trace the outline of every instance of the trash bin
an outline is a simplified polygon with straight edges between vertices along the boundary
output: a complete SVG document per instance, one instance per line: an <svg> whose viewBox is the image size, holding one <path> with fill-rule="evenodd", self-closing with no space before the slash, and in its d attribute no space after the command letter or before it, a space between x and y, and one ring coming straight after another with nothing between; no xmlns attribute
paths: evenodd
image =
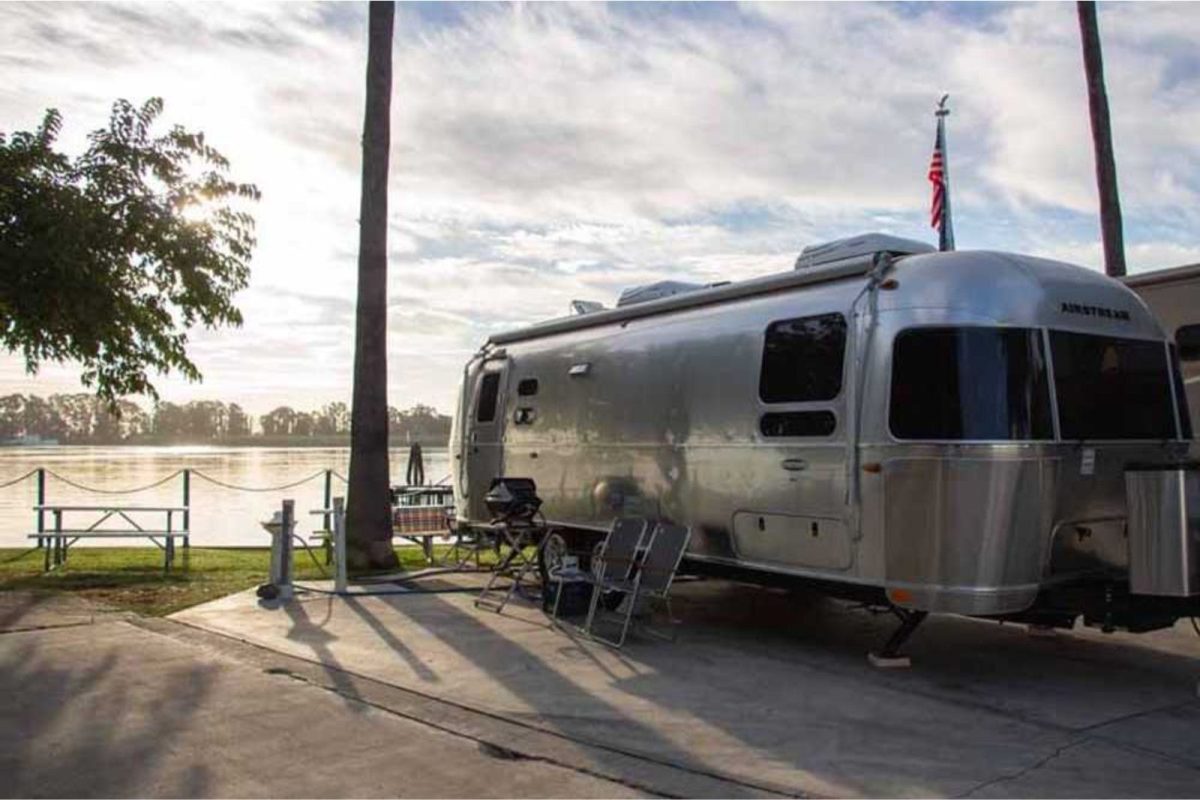
<svg viewBox="0 0 1200 800"><path fill-rule="evenodd" d="M542 598L543 609L548 613L554 609L557 596L561 590L562 596L558 603L558 615L566 617L584 616L587 612L591 601L592 585L577 568L559 570L555 580L546 582Z"/></svg>

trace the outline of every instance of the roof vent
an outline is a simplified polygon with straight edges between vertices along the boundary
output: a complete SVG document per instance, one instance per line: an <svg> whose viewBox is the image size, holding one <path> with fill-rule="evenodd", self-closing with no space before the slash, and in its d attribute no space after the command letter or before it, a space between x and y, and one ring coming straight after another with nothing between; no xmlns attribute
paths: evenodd
<svg viewBox="0 0 1200 800"><path fill-rule="evenodd" d="M695 291L706 288L707 285L667 280L627 289L622 292L617 302L617 307L621 307L660 299L678 294Z"/></svg>
<svg viewBox="0 0 1200 800"><path fill-rule="evenodd" d="M595 313L604 310L603 304L596 301L592 301L575 299L570 302L570 311L572 315L581 315L591 313Z"/></svg>
<svg viewBox="0 0 1200 800"><path fill-rule="evenodd" d="M795 262L795 269L799 270L846 263L858 260L871 261L877 253L885 252L894 255L908 255L935 252L935 248L924 242L878 233L870 233L805 247Z"/></svg>

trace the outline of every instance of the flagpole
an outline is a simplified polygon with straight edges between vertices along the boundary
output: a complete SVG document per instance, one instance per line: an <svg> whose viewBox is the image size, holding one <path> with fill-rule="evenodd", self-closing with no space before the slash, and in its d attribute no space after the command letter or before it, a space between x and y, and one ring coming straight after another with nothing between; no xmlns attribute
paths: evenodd
<svg viewBox="0 0 1200 800"><path fill-rule="evenodd" d="M950 95L944 94L938 104L935 113L937 120L937 136L941 143L943 179L943 206L942 219L939 234L939 251L954 251L955 246L951 210L948 149L945 133L945 118L950 114L950 110L945 106Z"/></svg>

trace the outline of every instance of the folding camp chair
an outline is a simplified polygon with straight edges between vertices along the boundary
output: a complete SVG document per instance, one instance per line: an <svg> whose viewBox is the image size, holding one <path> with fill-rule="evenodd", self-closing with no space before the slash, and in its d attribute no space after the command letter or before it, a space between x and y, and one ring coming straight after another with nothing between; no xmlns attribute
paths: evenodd
<svg viewBox="0 0 1200 800"><path fill-rule="evenodd" d="M588 617L583 630L590 637L619 648L623 645L639 601L643 599L663 599L670 617L669 590L690 538L690 528L660 521L650 535L645 553L633 576L614 579L598 576ZM597 635L593 630L598 608L599 595L610 590L626 592L623 614L618 608L617 614L621 619L621 632L619 638L613 640Z"/></svg>
<svg viewBox="0 0 1200 800"><path fill-rule="evenodd" d="M648 522L641 518L617 518L613 523L595 558L591 573L563 567L559 565L550 569L547 574L548 583L557 584L551 615L551 622L557 626L560 604L566 582L581 580L593 585L593 589L589 606L588 618L590 619L602 592L598 587L606 578L613 581L631 579L634 573L638 551L644 541Z"/></svg>

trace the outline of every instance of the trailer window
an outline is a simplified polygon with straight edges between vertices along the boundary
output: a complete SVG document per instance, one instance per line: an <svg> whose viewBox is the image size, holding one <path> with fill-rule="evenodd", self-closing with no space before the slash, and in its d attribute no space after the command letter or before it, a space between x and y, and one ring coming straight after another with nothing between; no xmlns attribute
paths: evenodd
<svg viewBox="0 0 1200 800"><path fill-rule="evenodd" d="M1061 331L1051 331L1050 336L1062 438L1069 440L1101 439L1173 439L1177 436L1172 405L1173 389L1167 361L1167 351L1162 342L1126 339Z"/></svg>
<svg viewBox="0 0 1200 800"><path fill-rule="evenodd" d="M836 398L841 390L846 332L846 320L840 313L829 314L774 322L767 328L760 377L760 398L767 403L826 401Z"/></svg>
<svg viewBox="0 0 1200 800"><path fill-rule="evenodd" d="M1030 329L973 327L912 329L901 333L895 339L889 417L890 428L896 438L914 440L1044 440L1054 438L1046 363L1040 332Z"/></svg>
<svg viewBox="0 0 1200 800"><path fill-rule="evenodd" d="M831 411L801 411L799 412L769 413L763 415L760 420L760 431L764 437L823 437L831 435L836 430L836 417Z"/></svg>
<svg viewBox="0 0 1200 800"><path fill-rule="evenodd" d="M1180 422L1180 433L1182 439L1193 439L1193 433L1185 386L1180 367L1180 361L1175 345L1170 346L1170 357L1172 372L1172 380Z"/></svg>
<svg viewBox="0 0 1200 800"><path fill-rule="evenodd" d="M533 396L537 394L539 386L537 378L528 378L521 380L518 384L518 395L523 396Z"/></svg>
<svg viewBox="0 0 1200 800"><path fill-rule="evenodd" d="M1200 324L1184 325L1176 330L1176 339L1179 349L1179 358L1184 361L1195 361L1200 360Z"/></svg>
<svg viewBox="0 0 1200 800"><path fill-rule="evenodd" d="M498 396L500 373L492 372L484 375L481 385L477 405L476 421L482 423L495 421Z"/></svg>

